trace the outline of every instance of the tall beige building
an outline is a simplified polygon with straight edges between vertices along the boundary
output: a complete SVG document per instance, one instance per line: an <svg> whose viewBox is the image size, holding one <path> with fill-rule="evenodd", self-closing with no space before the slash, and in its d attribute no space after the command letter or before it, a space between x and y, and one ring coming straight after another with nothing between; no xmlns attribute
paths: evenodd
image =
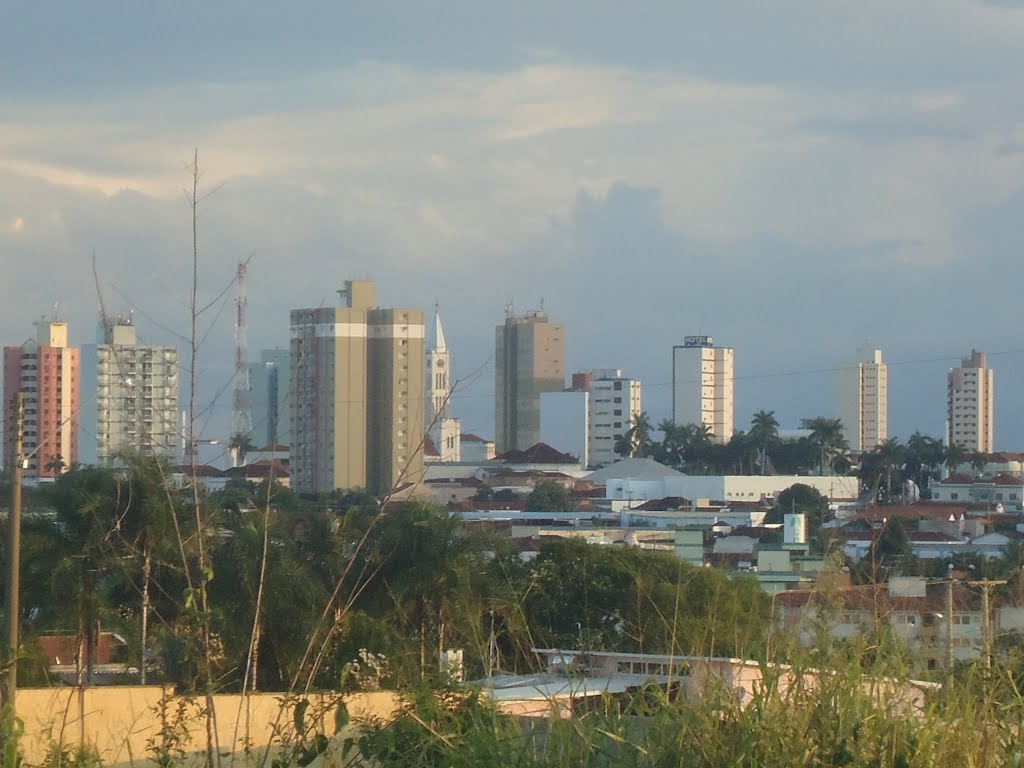
<svg viewBox="0 0 1024 768"><path fill-rule="evenodd" d="M966 450L992 454L994 439L994 372L988 368L985 353L972 349L969 357L963 359L960 366L949 371L947 381L947 444L959 446Z"/></svg>
<svg viewBox="0 0 1024 768"><path fill-rule="evenodd" d="M841 367L837 376L837 414L843 424L844 434L851 451L869 451L887 440L887 367L882 358L882 350L871 347L858 348L857 362Z"/></svg>
<svg viewBox="0 0 1024 768"><path fill-rule="evenodd" d="M422 479L422 432L424 397L424 332L423 311L412 309L383 309L375 306L375 288L371 281L347 281L341 293L344 307L301 309L291 311L291 440L290 469L292 487L301 492L316 493L342 488L364 488L381 497L399 483Z"/></svg>
<svg viewBox="0 0 1024 768"><path fill-rule="evenodd" d="M678 425L693 424L703 425L709 428L716 443L727 443L732 437L734 429L734 352L732 348L714 346L712 336L686 336L683 345L673 346L673 422Z"/></svg>
<svg viewBox="0 0 1024 768"><path fill-rule="evenodd" d="M559 392L565 387L565 331L561 324L551 323L543 312L533 311L519 317L509 312L504 323L496 328L495 369L495 440L498 453L513 449L524 450L540 441L540 396L542 392Z"/></svg>

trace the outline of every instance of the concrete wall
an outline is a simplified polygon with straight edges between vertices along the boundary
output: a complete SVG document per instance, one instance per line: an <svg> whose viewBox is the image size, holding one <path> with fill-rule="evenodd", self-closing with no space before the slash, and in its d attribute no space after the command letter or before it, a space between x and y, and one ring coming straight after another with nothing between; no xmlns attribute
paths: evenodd
<svg viewBox="0 0 1024 768"><path fill-rule="evenodd" d="M181 748L187 753L202 753L205 749L205 718L202 713L203 699L184 699L170 695L169 690L158 686L126 687L23 689L17 692L17 712L26 729L20 743L24 760L30 764L40 764L56 743L72 748L82 743L97 749L105 765L152 760L151 744L157 743L162 725L159 711L164 710L170 722L181 722L183 738ZM266 747L278 727L287 734L291 729L293 704L282 709L282 693L259 693L245 697L238 695L219 695L214 697L218 745L221 753L242 751L247 743L253 749ZM398 698L392 691L354 694L345 698L351 718L388 718L398 707ZM317 732L332 734L334 706L324 696L311 694L306 723L314 723L314 712L321 713ZM177 719L180 703L183 716Z"/></svg>

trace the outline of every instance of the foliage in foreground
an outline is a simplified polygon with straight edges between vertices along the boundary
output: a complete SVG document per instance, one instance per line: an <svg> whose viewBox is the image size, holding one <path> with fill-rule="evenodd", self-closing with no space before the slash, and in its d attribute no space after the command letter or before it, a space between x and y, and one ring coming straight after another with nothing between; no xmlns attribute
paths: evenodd
<svg viewBox="0 0 1024 768"><path fill-rule="evenodd" d="M476 692L419 693L394 722L372 724L360 745L363 756L384 767L487 766L585 767L622 766L757 766L787 768L794 766L872 766L893 767L970 765L983 767L1020 766L1024 757L1020 736L1024 703L1011 678L1001 671L987 677L981 669L971 670L946 689L930 692L919 708L892 695L900 687L881 664L867 670L853 656L843 665L823 673L797 669L788 686L777 670L765 669L766 683L746 706L726 687L709 687L697 703L654 686L624 697L603 697L595 705L568 718L514 718L500 714Z"/></svg>

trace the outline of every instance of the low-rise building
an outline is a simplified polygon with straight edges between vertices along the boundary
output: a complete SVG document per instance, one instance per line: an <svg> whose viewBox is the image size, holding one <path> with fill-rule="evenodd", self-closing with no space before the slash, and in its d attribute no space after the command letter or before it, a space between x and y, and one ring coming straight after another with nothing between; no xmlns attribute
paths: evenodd
<svg viewBox="0 0 1024 768"><path fill-rule="evenodd" d="M1013 474L1005 473L987 477L976 477L961 473L957 473L944 480L931 485L932 499L938 502L985 504L997 509L1000 505L1006 511L1021 511L1024 507L1024 478Z"/></svg>
<svg viewBox="0 0 1024 768"><path fill-rule="evenodd" d="M953 661L979 659L984 652L986 637L990 640L1024 630L1024 608L999 596L993 596L987 631L981 590L959 582L952 583L952 614L946 582L930 584L920 577L891 578L889 583L850 587L830 592L814 590L793 590L778 595L775 600L780 626L793 632L805 646L816 642L823 628L837 640L876 635L885 630L902 640L924 668L942 667Z"/></svg>

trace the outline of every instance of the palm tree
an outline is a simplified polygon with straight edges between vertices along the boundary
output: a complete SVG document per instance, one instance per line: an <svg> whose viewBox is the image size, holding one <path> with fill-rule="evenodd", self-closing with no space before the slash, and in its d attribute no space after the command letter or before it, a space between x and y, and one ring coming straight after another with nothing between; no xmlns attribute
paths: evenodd
<svg viewBox="0 0 1024 768"><path fill-rule="evenodd" d="M988 460L986 453L976 451L970 454L970 464L977 474L981 474Z"/></svg>
<svg viewBox="0 0 1024 768"><path fill-rule="evenodd" d="M945 453L942 443L938 440L916 431L906 442L906 452L905 475L915 482L922 494L926 494L931 480L937 478L945 457Z"/></svg>
<svg viewBox="0 0 1024 768"><path fill-rule="evenodd" d="M967 455L966 451L962 446L955 444L949 444L945 449L944 463L951 474L959 465L963 463Z"/></svg>
<svg viewBox="0 0 1024 768"><path fill-rule="evenodd" d="M652 446L653 457L658 461L671 467L678 469L682 468L684 461L684 453L686 445L686 437L684 428L669 419L663 419L658 425L658 429L662 434L662 441Z"/></svg>
<svg viewBox="0 0 1024 768"><path fill-rule="evenodd" d="M108 537L115 523L114 501L117 497L116 482L112 471L102 468L91 468L63 474L46 492L47 499L54 512L58 538L50 555L54 564L50 579L54 602L71 607L82 652L79 662L78 684L84 686L91 682L98 638L97 629L101 615L108 603L109 585L116 572L110 568L111 556Z"/></svg>
<svg viewBox="0 0 1024 768"><path fill-rule="evenodd" d="M825 468L828 467L830 475L833 471L833 462L848 449L848 444L843 434L844 430L841 420L837 418L816 417L808 422L808 426L811 430L811 434L808 439L818 448L820 456L819 469L819 474L825 474Z"/></svg>
<svg viewBox="0 0 1024 768"><path fill-rule="evenodd" d="M229 449L234 458L233 462L235 466L243 466L245 461L246 455L257 448L256 446L248 435L237 433L231 436L229 443Z"/></svg>
<svg viewBox="0 0 1024 768"><path fill-rule="evenodd" d="M649 417L645 411L633 415L633 426L625 433L617 438L614 447L615 453L626 458L633 457L647 457L651 452L651 440L650 436L651 428Z"/></svg>
<svg viewBox="0 0 1024 768"><path fill-rule="evenodd" d="M714 435L710 427L705 424L688 424L683 427L684 446L683 455L687 469L696 469L699 474L708 471L714 444L713 440Z"/></svg>
<svg viewBox="0 0 1024 768"><path fill-rule="evenodd" d="M748 435L753 445L757 448L759 455L759 461L761 474L766 474L769 456L769 451L778 441L778 431L779 423L774 415L774 411L768 411L760 410L753 415Z"/></svg>
<svg viewBox="0 0 1024 768"><path fill-rule="evenodd" d="M123 509L119 509L115 529L128 551L127 561L141 565L139 592L141 600L140 617L140 683L146 685L149 641L149 623L152 610L152 597L154 578L154 565L159 572L166 563L173 561L176 539L172 517L176 513L166 492L165 483L170 471L158 459L131 452L124 452L119 456L128 471L119 481L120 490L119 498L123 498Z"/></svg>
<svg viewBox="0 0 1024 768"><path fill-rule="evenodd" d="M894 498L893 483L893 476L896 471L904 468L906 460L906 448L902 446L897 438L890 438L875 448L871 453L876 459L877 476L871 479L876 492L883 479L885 480L886 496L890 501Z"/></svg>

